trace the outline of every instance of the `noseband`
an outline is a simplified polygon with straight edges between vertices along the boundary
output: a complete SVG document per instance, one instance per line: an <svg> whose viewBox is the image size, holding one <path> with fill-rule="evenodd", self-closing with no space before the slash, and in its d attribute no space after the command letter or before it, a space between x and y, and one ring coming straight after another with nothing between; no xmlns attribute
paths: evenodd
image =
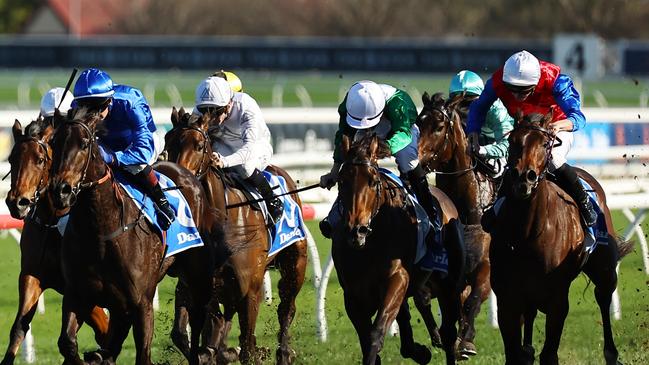
<svg viewBox="0 0 649 365"><path fill-rule="evenodd" d="M376 186L375 190L377 198L375 206L373 209L367 224L367 235L371 234L372 230L370 226L373 219L375 218L379 211L381 206L380 199L382 191L382 181L380 172L377 165L368 160L354 160L347 162L343 162L343 167L345 164L355 166L364 166L374 170L379 177L379 182Z"/></svg>
<svg viewBox="0 0 649 365"><path fill-rule="evenodd" d="M202 150L202 154L199 166L197 171L195 175L199 180L209 171L209 167L204 169L205 162L208 154L208 145L210 141L209 137L206 132L199 128L192 126L188 126L186 127L180 127L179 130L182 131L188 130L197 132L203 137L204 143Z"/></svg>
<svg viewBox="0 0 649 365"><path fill-rule="evenodd" d="M42 193L47 189L47 185L43 186L43 183L45 179L45 175L48 171L44 168L40 175L40 179L35 192L30 202L29 207L33 207L38 201ZM48 146L45 142L38 138L34 137L26 137L23 139L21 139L21 142L34 142L44 151L46 162L51 161L51 157L48 150Z"/></svg>
<svg viewBox="0 0 649 365"><path fill-rule="evenodd" d="M84 123L76 120L67 122L67 124L72 125L79 125L86 132L89 137L89 144L88 148L90 149L88 156L85 162L81 178L77 184L72 188L72 194L75 198L81 190L88 188L92 188L108 180L111 175L110 168L107 167L106 175L98 180L84 183L90 163L90 161L96 157L92 148L97 142L96 141L95 131L93 131Z"/></svg>
<svg viewBox="0 0 649 365"><path fill-rule="evenodd" d="M546 177L548 170L549 166L549 162L552 158L552 149L561 145L563 141L553 133L547 129L537 125L529 124L520 124L515 128L527 129L537 131L542 133L547 139L544 144L545 152L545 157L542 171L541 172L532 186L532 189L536 189L539 183ZM508 169L512 166L507 166ZM558 143L555 145L555 141Z"/></svg>

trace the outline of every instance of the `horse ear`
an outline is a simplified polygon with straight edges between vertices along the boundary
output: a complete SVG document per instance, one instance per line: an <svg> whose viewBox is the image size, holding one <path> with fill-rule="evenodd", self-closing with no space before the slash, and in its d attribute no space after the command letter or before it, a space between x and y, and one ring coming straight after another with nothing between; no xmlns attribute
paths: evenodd
<svg viewBox="0 0 649 365"><path fill-rule="evenodd" d="M514 116L514 121L515 126L520 125L523 120L524 117L523 112L521 109L518 109Z"/></svg>
<svg viewBox="0 0 649 365"><path fill-rule="evenodd" d="M369 151L370 159L373 160L378 159L378 154L379 140L377 134L372 134L371 139L369 147Z"/></svg>
<svg viewBox="0 0 649 365"><path fill-rule="evenodd" d="M182 116L186 114L187 114L187 113L184 108L185 107L180 107L179 111L178 112L179 115Z"/></svg>
<svg viewBox="0 0 649 365"><path fill-rule="evenodd" d="M198 121L197 124L202 130L207 132L209 125L210 117L209 113L204 113Z"/></svg>
<svg viewBox="0 0 649 365"><path fill-rule="evenodd" d="M430 96L427 92L424 92L423 96L422 94L422 101L424 105L426 105L430 103L431 99L430 100Z"/></svg>
<svg viewBox="0 0 649 365"><path fill-rule="evenodd" d="M15 119L14 126L13 124L12 131L14 139L14 142L17 142L20 137L22 137L23 133L21 123L17 120L19 119Z"/></svg>
<svg viewBox="0 0 649 365"><path fill-rule="evenodd" d="M176 127L178 123L179 119L179 114L177 109L176 109L174 105L172 108L171 117L170 116L171 122L173 127Z"/></svg>
<svg viewBox="0 0 649 365"><path fill-rule="evenodd" d="M64 115L57 109L55 109L54 115L52 119L52 125L55 129L56 128L64 122L65 118L71 116L73 112L71 112L75 109L71 109Z"/></svg>
<svg viewBox="0 0 649 365"><path fill-rule="evenodd" d="M349 136L345 135L342 136L341 147L341 152L343 159L347 160L347 155L350 149L351 145L351 139Z"/></svg>
<svg viewBox="0 0 649 365"><path fill-rule="evenodd" d="M552 108L544 117L541 123L543 128L547 128L552 121L553 121L554 111Z"/></svg>

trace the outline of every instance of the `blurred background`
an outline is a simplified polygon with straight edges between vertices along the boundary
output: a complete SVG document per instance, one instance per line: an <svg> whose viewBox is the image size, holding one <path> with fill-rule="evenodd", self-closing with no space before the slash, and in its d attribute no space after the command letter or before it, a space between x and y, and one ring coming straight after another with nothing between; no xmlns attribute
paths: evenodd
<svg viewBox="0 0 649 365"><path fill-rule="evenodd" d="M0 0L0 174L10 171L6 159L13 143L10 128L16 118L25 125L37 117L40 98L50 87L65 86L72 68L98 67L107 70L116 82L141 88L149 102L162 135L170 126L171 106L193 108L195 86L212 72L222 69L235 72L242 79L243 89L258 101L271 129L275 154L273 162L289 170L301 186L315 182L330 167L333 138L338 119L336 107L355 80L368 79L403 88L421 108L422 93L447 92L450 79L458 70L471 69L486 79L513 53L525 48L541 59L559 64L565 73L573 77L580 91L588 125L576 135L570 162L586 168L603 182L621 234L637 234L638 241L645 241L641 224L649 206L648 144L649 136L649 0L550 0L531 2L511 0L135 0ZM645 242L633 265L638 293L646 294L649 265ZM645 363L642 347L649 349L647 312L641 320L625 327L627 333L644 332L644 341L632 358ZM325 210L336 193L317 189L305 193L302 199ZM601 362L597 351L573 358L568 363ZM576 343L566 351L587 351L587 345ZM496 333L489 332L497 353L501 346ZM12 309L2 309L0 317L12 317ZM319 363L317 356L303 358L306 363ZM313 339L314 328L300 330ZM51 345L51 359L57 359L55 343ZM4 196L9 183L5 180L0 189ZM576 336L592 329L577 327ZM496 354L483 363L499 362ZM350 354L358 352L352 338ZM43 334L52 344L56 336ZM8 329L10 324L2 322L1 330ZM15 287L1 287L15 294Z"/></svg>

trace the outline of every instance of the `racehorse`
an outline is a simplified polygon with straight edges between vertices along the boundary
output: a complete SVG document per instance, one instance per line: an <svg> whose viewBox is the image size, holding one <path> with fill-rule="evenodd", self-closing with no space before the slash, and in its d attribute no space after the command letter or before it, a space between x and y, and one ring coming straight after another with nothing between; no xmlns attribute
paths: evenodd
<svg viewBox="0 0 649 365"><path fill-rule="evenodd" d="M548 129L553 117L551 113L545 116L536 114L523 117L518 116L515 126L509 137L509 153L508 168L502 188L506 198L498 212L490 249L492 286L497 296L499 325L505 349L506 364L532 364L534 360L534 350L532 346L532 324L538 309L546 314L545 341L540 357L540 364L558 364L557 352L569 304L568 296L570 284L581 271L585 272L595 285L595 296L601 312L604 336L604 356L607 364L618 364L618 353L613 340L609 310L612 294L617 284L616 263L632 249L632 243L620 241L614 234L614 229L603 189L591 175L580 169L579 174L592 188L597 196L597 202L603 213L609 238L605 244L598 244L588 258L584 245L585 233L581 222L580 213L573 199L548 178L552 147L562 142ZM521 318L525 319L525 335L521 344Z"/></svg>
<svg viewBox="0 0 649 365"><path fill-rule="evenodd" d="M416 123L420 131L419 148L419 158L426 171L435 173L436 186L448 195L458 209L461 221L465 224L465 238L469 259L473 264L467 265L465 298L463 306L458 347L458 351L464 358L478 353L473 342L475 337L475 319L480 310L481 305L488 297L491 290L490 281L489 245L491 239L490 235L483 231L480 222L483 210L492 202L497 187L492 179L479 169L475 169L476 163L467 150L467 141L457 109L464 100L462 95L446 102L439 92L431 97L425 92L422 98L424 106L417 119ZM434 335L436 326L432 315L423 315L430 332Z"/></svg>
<svg viewBox="0 0 649 365"><path fill-rule="evenodd" d="M341 145L343 160L338 180L339 196L342 208L342 222L334 228L332 239L332 253L340 284L344 292L345 309L357 333L363 356L362 364L381 364L379 353L382 348L385 334L392 322L396 319L400 330L402 355L424 365L430 360L430 353L427 348L413 342L406 297L417 289L408 289L415 269L414 264L418 241L417 218L408 200L406 190L379 172L378 160L391 156L389 146L374 134L368 134L352 144L346 135ZM431 279L434 294L439 298L442 315L441 340L445 351L447 364L455 364L454 344L457 334L455 324L459 315L459 289L449 270L449 276L442 280ZM463 245L456 210L450 199L438 189L433 187L432 191L442 207L445 247L455 247ZM449 262L463 262L457 259L452 260L449 251Z"/></svg>
<svg viewBox="0 0 649 365"><path fill-rule="evenodd" d="M190 172L170 163L158 163L155 168L170 178L183 192L206 247L187 250L167 258L162 238L145 220L141 211L116 181L112 169L102 161L96 139L102 118L96 113L90 113L83 109L77 109L67 117L55 116L58 125L52 140L53 157L49 192L57 209L70 208L70 218L63 238L61 255L65 285L61 334L58 343L66 364L81 364L77 349L76 334L79 322L87 318L90 307L99 305L110 310L111 319L109 343L106 348L90 357L93 363L113 363L119 354L132 325L136 350L136 364L151 364L150 349L153 331L152 301L157 283L167 271L177 276L191 291L195 306L190 319L195 332L200 333L205 317L204 308L211 292L211 264L218 259L209 255L223 237L218 211L205 204L205 195L200 184ZM197 342L193 350L199 351ZM197 355L192 362L198 362Z"/></svg>
<svg viewBox="0 0 649 365"><path fill-rule="evenodd" d="M48 144L54 129L49 121L39 118L28 125L24 132L20 123L16 120L12 129L15 144L8 159L11 166L11 187L5 201L13 218L25 220L20 240L21 258L21 270L19 276L19 299L18 310L10 332L8 348L2 361L2 365L12 364L34 316L38 299L43 291L51 288L62 294L64 287L64 280L61 268L61 236L56 227L57 217L65 212L55 212L48 194L44 194L49 180L49 170L51 163L51 150ZM105 345L108 328L108 319L102 308L94 307L87 321L95 332L95 339L100 346Z"/></svg>
<svg viewBox="0 0 649 365"><path fill-rule="evenodd" d="M254 334L261 296L264 272L271 263L279 269L281 277L278 283L280 302L277 311L280 327L278 335L279 345L276 352L276 361L280 364L292 363L295 354L289 344L289 328L296 311L295 300L304 282L307 259L307 246L305 240L300 240L271 257L267 256L270 243L263 214L249 205L244 205L226 210L226 204L236 204L249 200L242 191L233 185L222 169L213 167L211 158L212 148L207 132L210 121L208 114L201 117L173 109L171 118L174 127L165 135L165 147L170 161L174 161L191 171L200 179L207 193L209 204L223 211L227 211L226 232L248 237L249 245L243 250L233 251L226 264L222 266L218 281L216 298L225 306L224 318L214 318L214 327L224 329L220 335L218 352L228 351L224 342L234 314L238 312L241 331L239 339L241 348L239 359L243 363L260 361L256 348L256 338ZM290 191L297 187L285 170L271 165L266 169L274 174L283 176ZM293 199L301 206L301 200L297 194L292 194ZM231 240L226 236L226 245Z"/></svg>

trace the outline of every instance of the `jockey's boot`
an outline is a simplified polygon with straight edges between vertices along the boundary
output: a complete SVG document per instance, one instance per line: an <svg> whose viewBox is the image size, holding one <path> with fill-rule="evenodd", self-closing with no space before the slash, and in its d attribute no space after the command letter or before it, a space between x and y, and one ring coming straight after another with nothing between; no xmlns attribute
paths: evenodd
<svg viewBox="0 0 649 365"><path fill-rule="evenodd" d="M151 166L147 165L144 169L135 175L134 174L136 180L145 190L148 195L153 199L158 211L158 223L161 229L167 231L171 224L175 219L175 213L167 199Z"/></svg>
<svg viewBox="0 0 649 365"><path fill-rule="evenodd" d="M597 220L597 214L593 207L589 197L580 181L574 168L565 162L563 165L554 171L554 175L556 176L558 185L563 189L574 199L578 206L584 223L589 227L594 225Z"/></svg>
<svg viewBox="0 0 649 365"><path fill-rule="evenodd" d="M426 174L420 164L417 167L408 173L408 179L412 189L420 205L424 208L435 231L435 234L428 235L430 237L436 237L441 230L441 209L437 200L432 194L429 188L428 182L426 178ZM429 243L433 245L433 250L437 252L441 252L443 248L441 240L435 239L428 239Z"/></svg>
<svg viewBox="0 0 649 365"><path fill-rule="evenodd" d="M255 169L251 176L246 179L246 181L255 187L261 195L264 200L265 200L268 211L274 224L276 224L281 217L283 210L283 203L274 193L269 183L263 175L261 171Z"/></svg>
<svg viewBox="0 0 649 365"><path fill-rule="evenodd" d="M319 228L323 237L328 238L326 239L331 239L333 227L331 225L327 217L323 218L319 223Z"/></svg>

